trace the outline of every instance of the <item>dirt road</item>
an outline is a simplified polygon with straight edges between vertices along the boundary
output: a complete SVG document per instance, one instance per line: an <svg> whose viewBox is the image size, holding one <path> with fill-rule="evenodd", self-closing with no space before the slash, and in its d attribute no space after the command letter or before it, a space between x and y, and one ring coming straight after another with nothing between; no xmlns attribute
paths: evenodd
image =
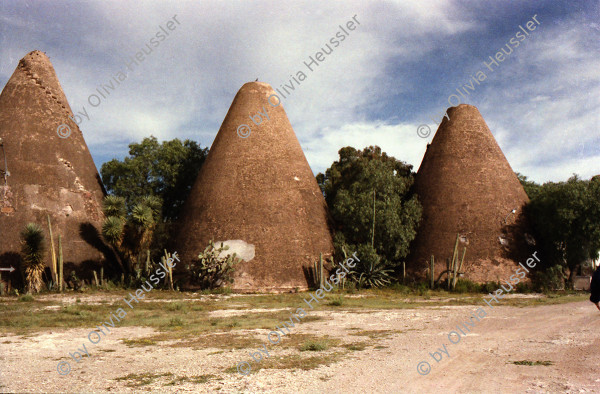
<svg viewBox="0 0 600 394"><path fill-rule="evenodd" d="M63 377L57 373L57 362L68 359L68 353L76 350L87 336L89 329L75 329L41 333L26 338L10 335L0 339L0 390L4 392L145 392L149 391L172 392L304 392L311 393L334 392L364 393L415 392L505 393L524 392L600 392L600 376L597 365L600 354L600 313L589 301L521 308L502 306L486 310L487 315L468 330L461 326L466 335L458 335L457 325L467 320L477 306L437 306L409 309L363 311L310 311L311 315L327 316L326 320L302 322L291 334L327 335L345 340L361 340L368 344L364 350L344 353L334 363L309 370L262 369L247 376L225 370L250 357L249 352L257 349L232 350L173 348L164 344L132 348L124 345L120 339L143 338L153 333L154 329L137 327L120 327L105 338L79 363L72 361L71 373ZM293 357L297 351L271 345L269 349L270 357ZM417 363L427 361L432 369L428 375L418 374ZM364 332L386 332L390 335L350 336L357 330ZM131 379L144 383L132 388ZM257 335L263 342L267 329ZM429 354L437 351L438 362Z"/></svg>

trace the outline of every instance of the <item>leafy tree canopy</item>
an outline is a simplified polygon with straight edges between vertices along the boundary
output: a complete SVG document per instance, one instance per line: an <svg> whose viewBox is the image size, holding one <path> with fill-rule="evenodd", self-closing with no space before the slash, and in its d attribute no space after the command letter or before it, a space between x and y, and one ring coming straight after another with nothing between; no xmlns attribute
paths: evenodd
<svg viewBox="0 0 600 394"><path fill-rule="evenodd" d="M155 196L161 200L163 215L165 219L172 220L176 219L183 204L189 193L199 171L208 153L208 148L202 148L194 141L186 139L183 143L178 139L163 142L159 144L156 138L152 136L144 139L141 143L130 143L129 148L129 157L125 157L123 161L115 159L103 164L100 171L104 185L109 193L116 196L124 197L128 206L133 206L146 196Z"/></svg>
<svg viewBox="0 0 600 394"><path fill-rule="evenodd" d="M531 196L531 200L526 209L529 219L532 224L536 239L548 266L557 264L568 267L572 278L578 267L587 260L596 258L600 249L600 178L589 181L580 180L577 176L573 176L568 181L559 183L549 182L537 187Z"/></svg>
<svg viewBox="0 0 600 394"><path fill-rule="evenodd" d="M539 191L541 187L542 186L538 184L533 181L528 180L528 177L524 175L517 172L516 171L516 175L524 189L529 198L531 199L536 196Z"/></svg>
<svg viewBox="0 0 600 394"><path fill-rule="evenodd" d="M411 189L414 179L411 166L384 153L376 146L371 146L360 151L350 147L339 149L339 159L324 173L317 174L317 181L323 192L334 222L336 233L334 240L338 256L343 245L347 245L346 250L350 253L356 250L359 245L372 245L384 265L395 268L400 261L408 255L410 242L414 239L421 216L421 206Z"/></svg>

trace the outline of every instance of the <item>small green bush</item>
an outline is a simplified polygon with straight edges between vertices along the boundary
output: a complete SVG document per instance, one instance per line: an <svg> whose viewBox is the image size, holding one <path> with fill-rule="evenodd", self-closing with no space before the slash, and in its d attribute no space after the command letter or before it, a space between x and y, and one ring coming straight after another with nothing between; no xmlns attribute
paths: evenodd
<svg viewBox="0 0 600 394"><path fill-rule="evenodd" d="M418 295L421 296L428 294L429 294L430 289L429 288L429 284L428 284L425 282L422 282L418 283L415 290Z"/></svg>
<svg viewBox="0 0 600 394"><path fill-rule="evenodd" d="M453 291L459 293L463 293L474 292L476 293L481 292L481 288L482 286L470 280L466 279L458 279L454 288Z"/></svg>
<svg viewBox="0 0 600 394"><path fill-rule="evenodd" d="M300 351L322 351L327 350L329 346L328 342L324 340L318 341L313 340L309 340L302 344L299 348Z"/></svg>
<svg viewBox="0 0 600 394"><path fill-rule="evenodd" d="M331 301L326 305L335 306L342 306L344 302L344 298L343 296L339 296L331 299Z"/></svg>
<svg viewBox="0 0 600 394"><path fill-rule="evenodd" d="M531 286L523 282L519 282L515 287L515 292L520 293L531 293L532 291Z"/></svg>
<svg viewBox="0 0 600 394"><path fill-rule="evenodd" d="M24 295L23 295L18 298L18 301L23 302L30 302L34 301L34 297L32 295L28 294Z"/></svg>
<svg viewBox="0 0 600 394"><path fill-rule="evenodd" d="M169 326L172 327L182 327L184 324L184 322L178 317L174 318L172 318L169 323Z"/></svg>
<svg viewBox="0 0 600 394"><path fill-rule="evenodd" d="M565 286L565 275L563 274L563 270L561 266L557 265L547 268L547 269L534 272L532 279L532 285L534 290L540 292L546 293L559 290L564 290Z"/></svg>
<svg viewBox="0 0 600 394"><path fill-rule="evenodd" d="M485 284L481 285L481 291L484 293L490 293L495 292L499 287L500 289L500 283L498 282L486 282Z"/></svg>
<svg viewBox="0 0 600 394"><path fill-rule="evenodd" d="M411 287L408 286L400 283L392 283L389 287L390 289L395 291L401 294L408 294L412 293L412 291Z"/></svg>

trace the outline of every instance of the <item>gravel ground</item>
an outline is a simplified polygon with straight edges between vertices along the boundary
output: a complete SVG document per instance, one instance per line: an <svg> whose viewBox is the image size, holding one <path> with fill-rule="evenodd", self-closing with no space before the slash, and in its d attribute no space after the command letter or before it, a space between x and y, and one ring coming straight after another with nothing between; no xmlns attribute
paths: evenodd
<svg viewBox="0 0 600 394"><path fill-rule="evenodd" d="M95 346L86 339L91 328L42 332L27 337L4 335L0 340L0 392L234 392L311 393L334 392L354 393L377 392L459 392L463 393L600 392L600 379L595 368L600 354L600 313L589 301L521 308L502 306L483 308L487 315L468 329L461 326L466 335L447 335L468 319L478 306L424 306L418 309L339 311L306 311L309 316L322 316L327 319L297 324L291 334L329 335L350 342L369 342L365 350L348 352L335 363L308 370L262 369L247 376L223 371L241 361L250 359L249 352L257 349L230 350L214 349L195 350L170 346L168 341L152 346L128 347L120 340L146 337L155 333L153 329L141 327L117 327ZM137 387L128 387L128 381L114 380L132 374L169 374L174 376L157 377L152 383ZM392 335L372 338L348 335L357 330L393 330ZM209 374L216 375L205 383L185 381L168 385L176 377L190 377ZM268 349L271 356L293 356L298 351L269 344ZM77 363L68 356L83 344L90 354ZM57 364L61 361L70 361L71 372L65 376L57 374ZM422 361L430 363L431 372L427 375L418 374L417 364ZM550 361L552 365L516 365L512 362L521 361ZM258 334L262 341L268 330L238 331L247 335ZM430 354L435 352L440 361L436 362Z"/></svg>

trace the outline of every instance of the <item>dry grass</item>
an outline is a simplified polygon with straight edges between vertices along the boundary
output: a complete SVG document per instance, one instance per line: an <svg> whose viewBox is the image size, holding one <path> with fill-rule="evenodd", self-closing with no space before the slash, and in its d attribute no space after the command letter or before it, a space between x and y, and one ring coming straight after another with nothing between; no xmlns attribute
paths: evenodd
<svg viewBox="0 0 600 394"><path fill-rule="evenodd" d="M518 365L522 365L533 366L538 365L549 366L553 365L553 362L551 361L535 361L535 362L527 360L523 360L519 361L513 361L512 364Z"/></svg>
<svg viewBox="0 0 600 394"><path fill-rule="evenodd" d="M93 294L67 293L62 296L55 294L41 294L34 299L21 302L15 297L2 297L0 305L0 332L24 335L51 329L86 327L95 327L99 321L106 320L120 307L128 314L116 326L138 326L154 328L164 333L173 333L172 339L231 331L262 329L272 329L290 316L297 308L306 306L303 300L306 294L252 295L207 295L154 290L138 303L133 303L134 309L129 308L122 299L128 296L129 291L98 291ZM484 294L452 294L441 291L428 291L428 295L420 297L412 295L409 299L404 293L388 289L378 290L367 290L358 295L347 295L342 298L339 293L328 294L315 308L320 311L332 310L359 313L369 313L373 310L384 310L428 307L442 305L482 305ZM582 301L588 298L587 294L562 294L558 293L529 298L505 298L499 306L516 306L521 307ZM210 312L220 310L251 310L257 308L274 310L273 312L251 313L225 317L211 317ZM312 322L328 318L310 314L312 310L305 308L306 314L301 323ZM65 303L63 299L72 298L75 294L82 302Z"/></svg>
<svg viewBox="0 0 600 394"><path fill-rule="evenodd" d="M160 373L158 374L148 373L142 374L131 374L115 379L117 381L125 381L127 387L136 388L156 383L159 379L165 381L163 386L171 386L188 382L198 384L203 384L216 377L217 376L211 374L187 377L188 376L177 377L170 373ZM166 380L168 380L171 379L167 384Z"/></svg>

